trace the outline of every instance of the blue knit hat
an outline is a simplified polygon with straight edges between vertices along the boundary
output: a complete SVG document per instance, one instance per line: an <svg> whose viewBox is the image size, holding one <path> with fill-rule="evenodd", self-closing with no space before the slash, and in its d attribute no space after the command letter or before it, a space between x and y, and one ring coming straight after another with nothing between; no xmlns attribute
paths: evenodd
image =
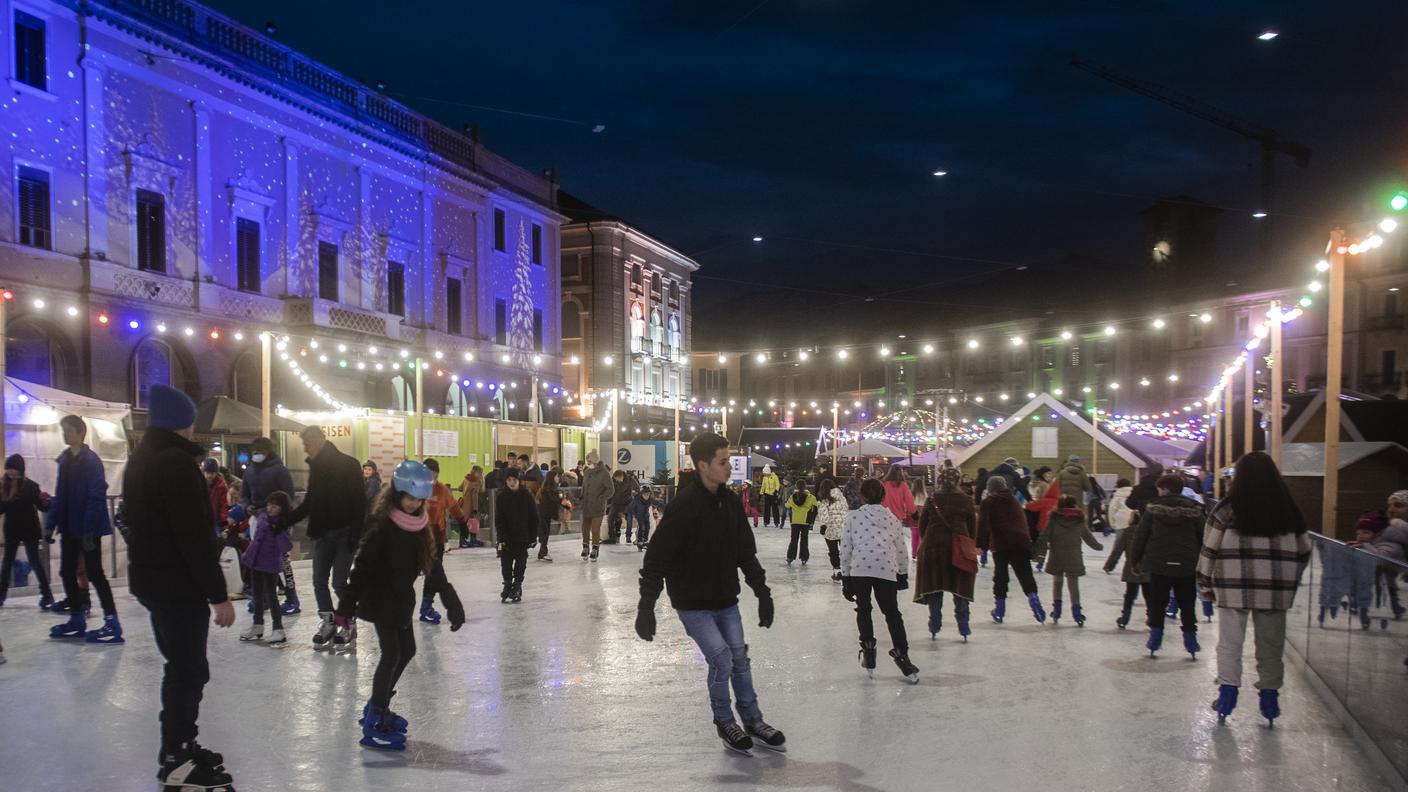
<svg viewBox="0 0 1408 792"><path fill-rule="evenodd" d="M155 384L150 387L148 398L148 427L177 431L191 427L195 424L196 408L194 403L184 392L165 385Z"/></svg>

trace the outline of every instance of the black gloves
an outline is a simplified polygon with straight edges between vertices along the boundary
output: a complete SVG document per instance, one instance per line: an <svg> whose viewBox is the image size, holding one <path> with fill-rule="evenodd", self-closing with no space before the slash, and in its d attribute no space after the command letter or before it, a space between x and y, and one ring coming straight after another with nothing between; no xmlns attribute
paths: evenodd
<svg viewBox="0 0 1408 792"><path fill-rule="evenodd" d="M770 628L774 620L774 604L771 596L764 596L759 598L759 626L765 628Z"/></svg>
<svg viewBox="0 0 1408 792"><path fill-rule="evenodd" d="M855 600L855 594L852 585L850 576L846 576L842 578L842 592L843 596L847 601L854 602Z"/></svg>
<svg viewBox="0 0 1408 792"><path fill-rule="evenodd" d="M635 625L636 634L644 641L653 641L657 626L654 611L654 602L648 603L642 600L639 605Z"/></svg>
<svg viewBox="0 0 1408 792"><path fill-rule="evenodd" d="M897 591L907 590L909 588L908 575L906 574L899 574L897 577Z"/></svg>

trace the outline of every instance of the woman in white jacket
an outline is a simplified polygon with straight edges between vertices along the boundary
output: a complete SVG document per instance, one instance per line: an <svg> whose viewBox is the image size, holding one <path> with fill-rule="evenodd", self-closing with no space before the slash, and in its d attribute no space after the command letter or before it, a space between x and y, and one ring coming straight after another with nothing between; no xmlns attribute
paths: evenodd
<svg viewBox="0 0 1408 792"><path fill-rule="evenodd" d="M836 583L841 581L840 543L845 522L849 513L847 501L832 479L826 478L818 486L818 501L815 525L826 543L833 572L832 578Z"/></svg>
<svg viewBox="0 0 1408 792"><path fill-rule="evenodd" d="M1134 512L1126 505L1133 488L1129 479L1121 478L1117 482L1115 491L1111 495L1107 511L1110 527L1117 531L1123 530L1131 527L1131 518Z"/></svg>
<svg viewBox="0 0 1408 792"><path fill-rule="evenodd" d="M917 683L919 670L909 661L907 637L898 603L898 591L908 589L909 550L904 526L883 503L886 488L878 481L870 478L862 484L861 494L864 505L849 513L840 541L840 558L844 598L856 602L857 622L860 634L860 658L863 669L873 676L876 659L876 643L871 615L871 594L886 618L893 646L889 653L904 677L912 683Z"/></svg>

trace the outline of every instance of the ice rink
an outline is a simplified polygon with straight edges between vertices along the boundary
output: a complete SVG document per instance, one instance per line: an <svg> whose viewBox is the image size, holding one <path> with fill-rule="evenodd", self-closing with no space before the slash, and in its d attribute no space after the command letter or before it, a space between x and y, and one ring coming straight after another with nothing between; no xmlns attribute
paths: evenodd
<svg viewBox="0 0 1408 792"><path fill-rule="evenodd" d="M1089 624L1037 625L1022 599L1013 598L1005 625L991 623L990 568L981 570L970 643L960 642L949 612L937 641L930 641L922 605L903 603L920 684L906 684L884 652L890 647L879 612L880 660L872 680L858 666L854 614L831 579L823 545L808 567L784 565L785 531L758 529L760 553L777 603L775 627L756 628L756 602L746 588L742 602L760 703L766 719L787 734L789 752L745 758L725 752L713 731L704 683L706 666L662 597L657 641L644 643L633 634L640 555L632 546L604 546L600 563L581 562L572 537L553 537L554 563L529 562L523 603L500 605L498 565L491 550L455 551L446 558L446 568L470 611L469 623L457 634L445 626L416 625L418 652L400 683L394 707L411 721L409 747L401 754L361 748L356 721L369 692L378 650L366 624L358 651L341 657L313 651L309 640L317 625L307 563L297 568L305 612L288 620L289 646L278 650L236 640L250 619L241 601L235 628L211 631L212 677L201 712L202 744L224 753L238 790L573 790L832 789L852 792L952 789L1013 790L1382 790L1386 785L1292 664L1282 696L1284 715L1270 731L1256 712L1250 639L1242 705L1223 728L1212 713L1215 625L1201 624L1202 654L1190 661L1174 628L1158 658L1147 656L1139 612L1128 632L1115 628L1122 583L1100 571L1103 556L1088 550L1082 587ZM0 699L6 722L0 745L0 791L155 789L160 660L141 606L118 589L127 644L102 647L47 638L48 627L61 619L37 610L37 596L12 596L0 610L0 629L9 663L0 667ZM1037 576L1049 609L1049 576Z"/></svg>

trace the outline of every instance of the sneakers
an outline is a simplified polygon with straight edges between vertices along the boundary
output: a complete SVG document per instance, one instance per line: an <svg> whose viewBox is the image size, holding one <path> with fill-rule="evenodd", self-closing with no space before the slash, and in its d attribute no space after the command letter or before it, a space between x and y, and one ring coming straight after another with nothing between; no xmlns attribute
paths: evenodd
<svg viewBox="0 0 1408 792"><path fill-rule="evenodd" d="M786 752L786 739L783 733L762 721L752 723L744 723L745 733L752 738L763 747L778 752Z"/></svg>
<svg viewBox="0 0 1408 792"><path fill-rule="evenodd" d="M71 613L68 621L50 628L50 637L57 639L85 637L86 631L86 620L81 613Z"/></svg>
<svg viewBox="0 0 1408 792"><path fill-rule="evenodd" d="M332 649L332 640L336 630L332 612L320 612L319 615L322 621L312 640L315 650Z"/></svg>
<svg viewBox="0 0 1408 792"><path fill-rule="evenodd" d="M241 642L253 642L262 640L264 635L264 628L262 624L253 624L238 637Z"/></svg>
<svg viewBox="0 0 1408 792"><path fill-rule="evenodd" d="M162 757L157 777L164 792L234 792L231 775L223 768L223 758L220 754L207 750L193 742L174 754Z"/></svg>
<svg viewBox="0 0 1408 792"><path fill-rule="evenodd" d="M726 749L747 756L752 756L753 741L744 730L735 721L725 724L715 721L716 729L719 736L723 741Z"/></svg>
<svg viewBox="0 0 1408 792"><path fill-rule="evenodd" d="M907 656L907 652L903 652L897 649L890 650L889 655L894 661L904 677L912 684L917 684L919 680L919 669L912 664Z"/></svg>

